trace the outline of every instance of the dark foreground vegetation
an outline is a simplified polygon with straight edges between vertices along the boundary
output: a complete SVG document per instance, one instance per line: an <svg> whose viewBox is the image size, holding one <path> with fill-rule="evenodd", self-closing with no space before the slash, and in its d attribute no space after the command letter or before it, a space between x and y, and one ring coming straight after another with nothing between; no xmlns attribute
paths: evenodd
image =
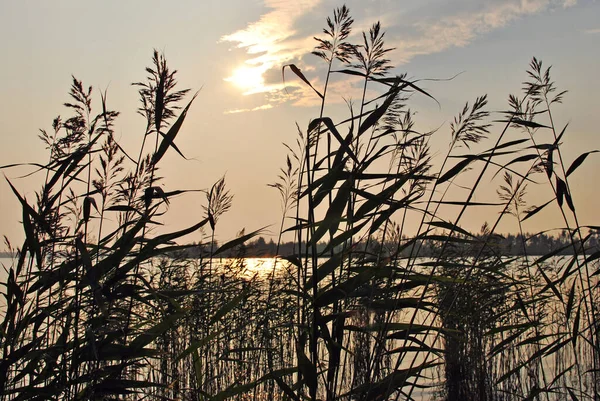
<svg viewBox="0 0 600 401"><path fill-rule="evenodd" d="M8 182L22 206L22 224L26 236L2 289L5 299L0 326L0 396L2 400L148 399L153 400L368 400L425 399L456 400L599 400L598 265L597 229L579 222L568 179L593 151L568 161L560 150L570 131L551 114L566 94L556 88L547 69L535 58L529 66L521 95L510 95L507 111L490 116L484 95L465 105L446 131L419 132L407 100L412 96L432 97L415 81L392 75L382 29L377 22L357 45L347 42L353 22L345 7L333 11L313 53L329 67L324 88L311 87L323 106L308 126L299 126L277 181L270 185L282 194L281 232L293 237L294 249L280 247L281 233L274 253L282 256L262 275L243 275L245 243L261 235L259 229L216 247L214 234L221 216L231 207L232 197L223 179L206 191L205 218L180 232L160 232L158 224L168 218L170 198L190 195L161 184L159 166L166 152L182 153L175 143L196 95L177 87L175 72L156 51L144 81L136 84L141 100L139 112L147 123L137 152L121 148L112 133L118 116L101 92L98 98L76 78L71 86L68 119L57 118L40 136L50 152L48 161L36 165L43 183L35 198L24 199L13 182ZM558 213L565 219L561 240L534 257L530 240L523 232L522 222L542 213ZM327 85L332 75L360 81L364 95L340 122L327 117ZM476 234L463 228L464 215L473 207L489 207L490 221ZM514 225L513 246L523 251L512 257L499 247L498 224L506 219ZM552 194L543 205L527 206L526 188L547 185ZM447 154L433 163L429 143L434 135L450 139ZM201 231L207 246L178 243L178 238ZM283 72L312 85L295 65L287 65ZM497 181L497 196L487 202L481 192ZM171 257L194 248L194 257ZM219 260L227 251L240 259Z"/></svg>

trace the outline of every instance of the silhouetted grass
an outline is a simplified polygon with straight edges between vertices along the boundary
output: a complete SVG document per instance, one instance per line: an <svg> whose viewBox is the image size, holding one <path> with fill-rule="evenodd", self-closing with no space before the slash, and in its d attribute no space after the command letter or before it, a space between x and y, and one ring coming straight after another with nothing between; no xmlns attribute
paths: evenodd
<svg viewBox="0 0 600 401"><path fill-rule="evenodd" d="M295 65L286 66L321 99L320 114L305 127L297 126L298 135L274 184L283 202L277 253L284 233L293 236L294 251L276 258L258 275L254 259L246 258L246 242L261 233L260 229L218 246L214 238L220 216L229 210L233 199L222 178L206 191L205 219L177 232L157 233L156 226L168 216L170 198L194 192L162 187L159 166L166 152L184 153L175 143L195 97L177 87L176 74L156 51L145 81L138 83L141 105L138 112L147 122L136 157L129 156L112 135L119 113L110 110L105 92L96 111L92 90L73 77L68 120L55 119L50 132L40 131L50 155L47 164L36 164L45 181L34 199L25 199L10 180L9 184L22 206L22 221L26 238L4 284L5 305L0 326L0 392L2 399L162 399L217 400L229 399L333 400L444 399L449 400L598 399L599 358L597 272L597 228L579 224L568 179L594 150L567 164L560 149L569 131L557 125L552 113L566 94L556 90L548 69L534 57L521 95L509 96L509 110L496 117L488 111L486 95L465 104L451 124L448 150L441 160L433 160L429 139L445 132L420 132L408 103L412 96L434 97L404 75L392 76L382 25L376 22L358 45L349 43L353 21L346 6L335 10L313 52L327 64L324 89L314 87ZM521 222L553 206L564 218L564 234L557 248L533 257L527 245L546 232L526 236ZM329 78L335 74L363 79L362 99L341 123L327 116ZM496 227L505 219L513 220L521 256L508 256ZM489 221L476 233L463 228L464 215L473 207L489 208ZM553 190L552 198L538 206L527 206L527 192L543 182ZM484 201L482 182L499 180L497 198ZM201 230L203 244L177 244L179 238ZM470 185L464 189L461 176L469 170Z"/></svg>

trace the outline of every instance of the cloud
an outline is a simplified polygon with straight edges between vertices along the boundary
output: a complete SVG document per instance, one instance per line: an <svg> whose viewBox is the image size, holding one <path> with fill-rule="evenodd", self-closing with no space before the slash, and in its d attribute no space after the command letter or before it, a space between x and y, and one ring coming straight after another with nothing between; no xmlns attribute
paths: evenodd
<svg viewBox="0 0 600 401"><path fill-rule="evenodd" d="M416 56L437 53L455 47L462 47L469 44L479 36L504 27L510 23L523 17L536 14L559 6L564 8L576 5L576 0L555 1L551 0L512 0L510 1L502 1L484 2L477 8L473 9L466 3L466 9L454 14L449 14L442 16L433 16L420 19L410 27L410 31L417 32L406 38L394 43L401 62L405 63Z"/></svg>
<svg viewBox="0 0 600 401"><path fill-rule="evenodd" d="M600 34L600 28L596 28L592 29L588 29L583 32L586 34Z"/></svg>
<svg viewBox="0 0 600 401"><path fill-rule="evenodd" d="M280 69L284 64L306 52L307 46L313 46L306 43L312 38L296 38L296 23L298 19L318 5L321 0L265 0L265 6L272 10L265 14L256 22L251 23L245 28L228 35L222 36L221 41L235 43L237 48L244 49L251 57L246 60L244 65L237 70L244 69L248 75L262 75L267 71L275 67ZM276 91L282 89L282 85L265 85L263 80L257 80L246 89L245 95L251 94ZM224 80L235 82L240 80L234 74Z"/></svg>
<svg viewBox="0 0 600 401"><path fill-rule="evenodd" d="M327 100L329 104L343 104L349 102L355 103L362 98L362 78L354 76L345 76L338 80L333 80L329 82L327 92ZM288 87L288 93L282 100L290 103L294 106L309 107L321 105L321 100L309 86L298 83L293 83L298 86L292 92ZM320 79L316 78L312 83L316 88L324 86ZM375 94L369 92L367 96Z"/></svg>
<svg viewBox="0 0 600 401"><path fill-rule="evenodd" d="M267 110L273 108L273 105L269 104L266 104L252 108L242 109L238 109L228 110L223 113L225 114L233 114L245 112L250 112L263 110Z"/></svg>
<svg viewBox="0 0 600 401"><path fill-rule="evenodd" d="M368 3L363 0L346 0L355 20L351 40L359 42L360 32L369 28L374 21L381 20L386 31L386 46L397 48L391 56L396 65L406 63L416 56L437 53L456 47L464 47L486 34L495 30L501 29L522 18L544 12L555 11L574 6L578 0L455 0L451 4L435 0L425 3L415 0L406 0L401 10L397 2L381 1ZM234 43L236 47L245 51L248 56L243 65L236 69L233 75L225 79L243 89L244 95L262 94L270 105L276 106L284 102L302 106L313 106L321 103L313 91L293 75L286 72L286 85L281 82L282 65L295 63L317 89L323 87L322 77L326 74L322 62L309 54L316 44L312 36L319 36L325 18L336 5L333 1L307 0L265 0L264 4L270 10L257 21L249 24L244 28L221 38L222 42ZM341 104L350 97L358 99L361 94L355 79L343 82L331 82L328 91L328 101ZM585 31L589 34L598 33L597 29ZM245 79L235 78L241 72Z"/></svg>

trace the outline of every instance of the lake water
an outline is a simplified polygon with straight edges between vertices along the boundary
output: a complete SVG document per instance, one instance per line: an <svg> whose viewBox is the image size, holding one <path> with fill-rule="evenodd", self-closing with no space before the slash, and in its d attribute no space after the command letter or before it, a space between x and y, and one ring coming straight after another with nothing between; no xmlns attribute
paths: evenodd
<svg viewBox="0 0 600 401"><path fill-rule="evenodd" d="M254 278L259 281L267 280L274 271L278 275L293 274L293 267L287 262L270 258L246 258L241 260L227 259L215 259L212 265L217 272L223 272L222 268L239 278L246 279ZM440 390L436 384L442 382L443 372L440 367L425 371L426 378L421 381L422 384L434 385L433 389L417 389L411 396L417 400L427 400L432 399L434 394ZM15 262L10 258L0 258L0 281L5 282L7 276L5 270L11 267ZM416 323L431 323L438 318L420 311L416 318ZM543 362L548 372L553 373L557 367L554 359L548 359ZM545 327L542 334L554 334L554 330L560 330L559 326L550 324ZM554 304L547 306L547 310L559 313L563 306L554 300ZM567 257L556 257L552 263L559 265L565 262ZM407 368L413 358L411 356L401 363L400 368ZM398 322L408 322L412 315L408 314ZM437 347L443 347L442 337L437 337ZM515 358L525 358L526 354L522 355L515 351ZM5 304L4 298L0 297L0 306ZM570 359L565 353L567 361L562 361L568 365ZM433 345L432 341L424 339L429 345ZM395 346L401 346L400 341L396 341ZM516 338L515 343L525 339ZM531 373L526 371L525 376ZM582 347L581 341L578 347ZM545 284L541 281L540 285ZM564 294L569 293L565 290Z"/></svg>

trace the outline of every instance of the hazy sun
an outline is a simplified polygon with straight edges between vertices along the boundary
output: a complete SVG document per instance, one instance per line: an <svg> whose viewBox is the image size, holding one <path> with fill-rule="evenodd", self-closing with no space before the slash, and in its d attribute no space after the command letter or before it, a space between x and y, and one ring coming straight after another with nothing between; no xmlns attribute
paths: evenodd
<svg viewBox="0 0 600 401"><path fill-rule="evenodd" d="M260 88L264 86L264 81L263 74L264 70L260 67L242 66L233 71L231 76L225 79L226 81L231 82L238 87L248 92L251 92Z"/></svg>

